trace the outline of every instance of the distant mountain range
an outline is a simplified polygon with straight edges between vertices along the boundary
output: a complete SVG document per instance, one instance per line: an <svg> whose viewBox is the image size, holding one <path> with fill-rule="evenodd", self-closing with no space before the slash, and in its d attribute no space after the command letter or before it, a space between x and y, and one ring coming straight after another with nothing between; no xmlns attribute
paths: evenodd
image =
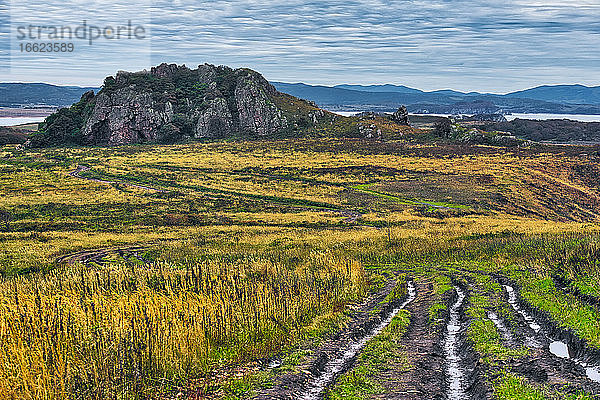
<svg viewBox="0 0 600 400"><path fill-rule="evenodd" d="M401 105L406 105L409 111L414 113L465 114L515 113L593 114L600 114L600 86L590 87L579 85L567 85L543 86L502 95L473 92L466 93L452 90L440 90L428 92L400 85L351 85L323 86L294 83L271 82L278 90L317 103L320 107L335 111L394 111ZM18 107L32 105L68 106L78 101L83 93L90 90L96 91L100 88L69 86L58 86L41 83L0 83L0 107Z"/></svg>
<svg viewBox="0 0 600 400"><path fill-rule="evenodd" d="M98 91L98 88L71 86L58 86L42 83L0 83L0 107L18 107L28 105L68 106L80 100L81 96L86 92L90 90Z"/></svg>
<svg viewBox="0 0 600 400"><path fill-rule="evenodd" d="M452 90L439 90L430 92L399 85L376 85L366 86L358 85L316 86L299 83L294 84L278 82L273 82L274 86L279 90L317 103L321 107L332 110L381 111L393 111L401 105L406 105L410 112L417 113L462 114L501 113L544 113L567 114L600 114L600 87L589 87L578 85L543 86L503 95L473 92L466 93Z"/></svg>

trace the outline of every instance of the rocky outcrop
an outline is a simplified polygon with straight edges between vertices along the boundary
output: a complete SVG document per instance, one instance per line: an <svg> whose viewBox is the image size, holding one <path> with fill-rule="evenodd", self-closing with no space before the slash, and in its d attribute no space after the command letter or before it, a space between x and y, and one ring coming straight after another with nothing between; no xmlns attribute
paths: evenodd
<svg viewBox="0 0 600 400"><path fill-rule="evenodd" d="M248 132L259 135L267 135L287 127L288 122L281 112L268 97L274 95L277 90L264 79L250 79L246 76L239 76L235 90L235 100L239 116L239 127L242 132Z"/></svg>
<svg viewBox="0 0 600 400"><path fill-rule="evenodd" d="M114 145L136 143L172 143L189 139L239 137L260 137L292 132L300 127L308 130L333 116L304 101L278 92L269 82L256 72L248 69L234 69L206 64L193 69L173 64L162 64L147 71L132 73L120 71L115 77L108 77L98 94L87 92L78 103L51 116L40 126L40 135L36 135L34 145L49 145L65 143Z"/></svg>
<svg viewBox="0 0 600 400"><path fill-rule="evenodd" d="M195 129L195 138L210 138L227 137L232 135L234 130L233 117L228 107L227 102L224 98L216 98L210 102L209 107L205 110L198 113L197 121Z"/></svg>
<svg viewBox="0 0 600 400"><path fill-rule="evenodd" d="M173 107L171 103L167 102L163 104L153 101L152 93L144 91L140 93L136 92L134 88L127 87L111 92L102 92L97 96L93 112L84 125L83 133L86 143L99 143L114 144L148 142L156 141L158 138L159 128L173 120Z"/></svg>
<svg viewBox="0 0 600 400"><path fill-rule="evenodd" d="M401 125L410 125L409 122L409 116L407 108L403 105L397 111L393 113L391 117L392 121L393 121Z"/></svg>

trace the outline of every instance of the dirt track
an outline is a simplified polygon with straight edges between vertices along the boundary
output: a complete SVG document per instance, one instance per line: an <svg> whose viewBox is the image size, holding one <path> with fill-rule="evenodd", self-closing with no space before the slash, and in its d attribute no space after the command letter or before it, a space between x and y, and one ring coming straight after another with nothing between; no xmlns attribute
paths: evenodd
<svg viewBox="0 0 600 400"><path fill-rule="evenodd" d="M443 329L433 329L429 323L427 311L434 301L431 285L426 283L417 283L417 298L407 308L411 315L411 321L403 341L407 358L412 368L406 370L404 365L394 364L390 365L390 369L382 375L385 394L374 396L375 399L409 400L416 399L445 399L444 395L446 383L444 377ZM449 292L446 300L450 302Z"/></svg>
<svg viewBox="0 0 600 400"><path fill-rule="evenodd" d="M139 261L146 262L146 260L139 253L149 249L150 247L146 245L136 245L132 246L112 247L85 250L64 255L56 259L56 264L74 264L78 262L84 264L94 263L99 264L104 264L107 262L103 259L112 255L117 255L127 260L128 259L133 257Z"/></svg>
<svg viewBox="0 0 600 400"><path fill-rule="evenodd" d="M515 322L511 325L516 333L517 345L523 344L531 350L529 355L510 366L511 370L537 383L546 384L556 389L560 389L574 394L580 391L594 394L600 399L600 382L596 382L588 377L584 368L576 362L575 353L569 358L564 355L554 354L551 350L551 345L561 339L554 331L557 330L555 325L536 317L536 312L530 309L515 292L517 303L516 307L519 312L515 312ZM505 292L506 300L509 301L510 289ZM505 345L514 347L515 345L508 342ZM580 352L585 353L585 348Z"/></svg>
<svg viewBox="0 0 600 400"><path fill-rule="evenodd" d="M400 308L405 306L412 301L411 290L403 301L396 301L381 306L381 303L392 290L396 284L395 279L390 279L383 289L370 297L352 311L348 327L332 337L323 345L313 351L311 357L300 366L295 369L301 372L286 373L277 377L274 386L257 395L253 400L294 399L323 399L323 390L332 383L338 376L349 368L355 356L366 342L365 338L371 335L373 331L386 325ZM379 310L375 315L373 310Z"/></svg>
<svg viewBox="0 0 600 400"><path fill-rule="evenodd" d="M95 182L108 184L112 185L116 184L134 188L150 191L159 192L167 192L166 190L154 188L152 187L141 185L120 181L114 181L104 180L96 178L88 177L81 175L82 173L91 171L91 168L86 166L78 165L77 169L68 173L68 175L75 178L82 179Z"/></svg>

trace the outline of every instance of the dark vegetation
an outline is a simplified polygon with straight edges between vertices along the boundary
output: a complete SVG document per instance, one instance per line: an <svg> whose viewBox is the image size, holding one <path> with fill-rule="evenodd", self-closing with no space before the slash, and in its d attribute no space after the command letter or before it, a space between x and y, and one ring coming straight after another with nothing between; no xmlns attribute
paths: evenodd
<svg viewBox="0 0 600 400"><path fill-rule="evenodd" d="M67 108L61 108L55 113L47 117L44 122L39 124L38 132L31 136L31 147L45 147L59 144L68 145L82 145L86 143L82 133L86 118L90 116L94 106L94 96L93 92L86 92L78 102Z"/></svg>
<svg viewBox="0 0 600 400"><path fill-rule="evenodd" d="M10 127L0 127L0 145L13 144L23 144L26 140L27 134L21 130Z"/></svg>
<svg viewBox="0 0 600 400"><path fill-rule="evenodd" d="M582 122L565 119L559 120L558 119L541 121L521 119L516 119L509 122L487 123L481 127L486 130L491 130L506 131L523 138L536 141L543 141L563 143L578 142L600 142L600 122Z"/></svg>

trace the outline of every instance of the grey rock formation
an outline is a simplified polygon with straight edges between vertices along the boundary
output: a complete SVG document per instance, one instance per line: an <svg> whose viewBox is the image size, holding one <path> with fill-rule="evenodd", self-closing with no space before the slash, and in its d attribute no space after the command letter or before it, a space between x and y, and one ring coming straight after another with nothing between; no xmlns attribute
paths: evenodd
<svg viewBox="0 0 600 400"><path fill-rule="evenodd" d="M154 101L150 92L138 92L133 88L127 87L111 93L101 92L95 99L95 106L91 115L84 125L83 134L87 142L96 143L117 144L156 141L158 136L158 129L163 125L170 122L173 117L173 107L171 103L158 103Z"/></svg>
<svg viewBox="0 0 600 400"><path fill-rule="evenodd" d="M391 119L395 122L402 125L410 125L409 122L409 117L407 108L405 106L401 106L397 111L392 114Z"/></svg>
<svg viewBox="0 0 600 400"><path fill-rule="evenodd" d="M261 137L314 126L332 118L332 116L306 102L280 93L258 73L247 69L232 69L224 66L200 65L196 70L173 64L162 64L147 71L133 73L120 72L114 77L107 78L101 91L96 95L92 92L86 93L80 101L68 109L64 109L49 118L42 128L44 135L40 135L38 145L65 143L114 145L147 142L176 142L193 138L220 138L236 136Z"/></svg>
<svg viewBox="0 0 600 400"><path fill-rule="evenodd" d="M239 116L239 127L242 132L246 132L258 135L267 135L287 127L288 122L283 116L281 111L273 104L268 95L275 95L275 89L263 79L251 79L247 76L240 76L237 81L235 92L235 99Z"/></svg>
<svg viewBox="0 0 600 400"><path fill-rule="evenodd" d="M211 101L209 108L202 112L198 112L196 117L197 121L195 131L195 138L209 138L226 137L232 135L234 127L233 118L227 104L227 101L223 98L217 98Z"/></svg>

